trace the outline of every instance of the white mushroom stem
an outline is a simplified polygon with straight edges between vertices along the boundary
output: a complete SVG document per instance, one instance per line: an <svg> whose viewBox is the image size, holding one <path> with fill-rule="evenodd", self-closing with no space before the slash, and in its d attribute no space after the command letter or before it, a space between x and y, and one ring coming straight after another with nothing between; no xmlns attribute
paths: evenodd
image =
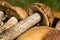
<svg viewBox="0 0 60 40"><path fill-rule="evenodd" d="M4 17L4 14L1 10L0 12L0 28L3 24L3 22L2 21Z"/></svg>
<svg viewBox="0 0 60 40"><path fill-rule="evenodd" d="M0 40L4 39L5 40L12 40L19 36L20 35L28 29L40 21L41 19L40 15L37 13L34 14L23 20L18 23L19 24L13 25L15 26L10 29L5 31L3 35L2 33L3 36ZM1 33L0 36L1 38Z"/></svg>
<svg viewBox="0 0 60 40"><path fill-rule="evenodd" d="M5 30L10 28L17 23L18 23L18 21L15 17L11 17L0 29L0 33L1 33Z"/></svg>
<svg viewBox="0 0 60 40"><path fill-rule="evenodd" d="M60 21L59 19L58 23L57 23L55 28L59 30L60 30Z"/></svg>

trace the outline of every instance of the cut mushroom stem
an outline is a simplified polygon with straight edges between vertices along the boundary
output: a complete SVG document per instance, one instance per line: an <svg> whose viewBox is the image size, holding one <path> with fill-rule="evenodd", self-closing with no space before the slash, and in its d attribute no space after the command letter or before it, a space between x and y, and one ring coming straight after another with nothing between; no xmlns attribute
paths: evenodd
<svg viewBox="0 0 60 40"><path fill-rule="evenodd" d="M0 33L1 33L5 30L10 28L17 23L18 23L18 21L15 17L11 17L0 29Z"/></svg>
<svg viewBox="0 0 60 40"><path fill-rule="evenodd" d="M55 28L59 30L60 30L60 20L59 20L56 25Z"/></svg>
<svg viewBox="0 0 60 40"><path fill-rule="evenodd" d="M0 28L4 23L2 21L4 18L4 14L1 10L0 13Z"/></svg>
<svg viewBox="0 0 60 40"><path fill-rule="evenodd" d="M37 23L41 20L41 18L39 14L36 13L32 15L25 19L21 21L17 24L12 27L11 29L5 31L4 34L3 34L0 35L1 38L1 36L2 35L4 36L0 39L0 40L4 39L5 40L12 40L19 36L20 35L31 27Z"/></svg>

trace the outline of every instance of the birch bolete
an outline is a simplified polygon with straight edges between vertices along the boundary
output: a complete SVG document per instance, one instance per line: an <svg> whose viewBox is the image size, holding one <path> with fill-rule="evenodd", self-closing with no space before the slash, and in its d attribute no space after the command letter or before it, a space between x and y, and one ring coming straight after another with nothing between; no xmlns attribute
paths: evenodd
<svg viewBox="0 0 60 40"><path fill-rule="evenodd" d="M28 6L27 10L29 14L30 15L31 15L36 12L40 14L42 18L42 20L38 23L41 27L41 25L44 26L51 26L53 22L54 18L54 16L53 12L51 8L42 3L33 3L32 5Z"/></svg>
<svg viewBox="0 0 60 40"><path fill-rule="evenodd" d="M11 28L15 24L17 23L17 21L19 21L28 17L28 14L27 11L25 11L23 8L20 7L16 7L16 6L11 5L11 4L5 1L0 1L0 10L5 14L3 15L4 19L0 21L3 21L5 24L0 28L0 33L3 32L5 30ZM14 21L16 21L15 23ZM11 16L14 16L14 17ZM3 24L1 23L1 24ZM2 16L2 15L1 16ZM2 17L1 18L2 18ZM11 17L12 17L12 18ZM15 17L15 18L14 18ZM11 18L11 19L10 18ZM8 20L9 19L9 20ZM11 22L11 23L10 23ZM10 25L11 24L11 25Z"/></svg>

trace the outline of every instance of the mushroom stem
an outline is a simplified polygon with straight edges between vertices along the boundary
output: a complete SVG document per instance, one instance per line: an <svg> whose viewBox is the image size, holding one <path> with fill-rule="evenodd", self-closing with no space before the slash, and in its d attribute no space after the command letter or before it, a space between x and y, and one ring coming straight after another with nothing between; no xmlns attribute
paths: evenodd
<svg viewBox="0 0 60 40"><path fill-rule="evenodd" d="M0 40L4 39L5 40L13 40L14 39L20 35L31 27L40 21L41 19L40 15L37 13L34 14L23 20L18 23L19 24L13 25L15 26L10 29L5 31L3 35L2 33L3 37L1 39L0 37ZM0 36L1 37L1 34Z"/></svg>
<svg viewBox="0 0 60 40"><path fill-rule="evenodd" d="M51 8L46 5L42 3L33 3L33 4L27 7L27 11L29 14L30 15L34 13L34 12L38 12L40 15L41 13L42 19L39 23L38 22L39 26L52 26L53 21L54 19L54 15L51 9Z"/></svg>
<svg viewBox="0 0 60 40"><path fill-rule="evenodd" d="M1 10L0 13L0 28L3 24L2 20L4 19L4 14Z"/></svg>
<svg viewBox="0 0 60 40"><path fill-rule="evenodd" d="M56 25L55 28L59 30L60 30L60 20L59 20Z"/></svg>
<svg viewBox="0 0 60 40"><path fill-rule="evenodd" d="M0 33L1 33L5 30L10 28L17 23L18 23L18 21L15 17L11 17L0 29Z"/></svg>

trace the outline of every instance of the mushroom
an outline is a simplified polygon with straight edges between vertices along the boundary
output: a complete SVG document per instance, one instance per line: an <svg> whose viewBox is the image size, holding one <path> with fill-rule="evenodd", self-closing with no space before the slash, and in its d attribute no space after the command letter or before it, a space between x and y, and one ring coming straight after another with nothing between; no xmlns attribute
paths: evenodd
<svg viewBox="0 0 60 40"><path fill-rule="evenodd" d="M7 30L2 33L0 33L0 40L12 40L16 38L20 35L23 34L23 33L34 25L38 23L41 19L39 18L41 18L39 14L37 13L36 13L32 15L23 20L16 24L11 28Z"/></svg>
<svg viewBox="0 0 60 40"><path fill-rule="evenodd" d="M27 11L26 11L22 8L21 7L13 6L7 2L6 1L0 1L0 11L2 11L4 15L3 15L4 18L3 18L3 20L1 20L3 23L1 23L1 25L2 27L0 28L0 33L2 33L4 30L9 29L18 22L16 22L26 18L26 17L28 17ZM6 23L2 26L3 23ZM12 19L10 19L12 17ZM14 19L13 17L15 17ZM18 18L16 19L16 18ZM19 19L17 20L17 19ZM1 12L0 12L1 13ZM2 15L1 15L2 16ZM2 18L2 17L1 18Z"/></svg>
<svg viewBox="0 0 60 40"><path fill-rule="evenodd" d="M19 7L13 6L7 2L5 1L0 1L0 11L1 9L4 13L6 17L4 18L10 18L11 16L15 16L18 20L26 18L28 15L27 13L23 8Z"/></svg>
<svg viewBox="0 0 60 40"><path fill-rule="evenodd" d="M53 28L45 26L42 26L38 27L40 26L36 26L32 28L27 31L18 37L16 40L60 40L60 31L57 30Z"/></svg>
<svg viewBox="0 0 60 40"><path fill-rule="evenodd" d="M0 33L1 33L6 30L9 29L17 23L18 23L18 21L15 17L11 17L1 28L0 26Z"/></svg>
<svg viewBox="0 0 60 40"><path fill-rule="evenodd" d="M29 8L27 10L30 16L31 15L34 13L39 13L41 16L41 22L40 20L39 25L44 26L51 26L53 22L54 18L54 15L51 9L52 8L50 8L47 6L41 3L35 3L33 4L27 7Z"/></svg>

